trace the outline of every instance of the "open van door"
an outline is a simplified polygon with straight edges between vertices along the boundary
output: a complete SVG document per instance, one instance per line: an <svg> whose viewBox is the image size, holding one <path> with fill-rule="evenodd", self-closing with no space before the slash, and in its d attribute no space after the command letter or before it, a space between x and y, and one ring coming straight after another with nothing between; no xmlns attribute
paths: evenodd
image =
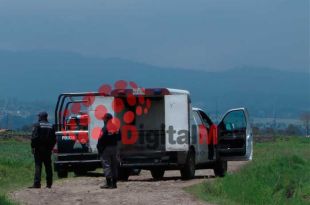
<svg viewBox="0 0 310 205"><path fill-rule="evenodd" d="M248 114L247 110L244 108L234 109L230 110L226 113L221 121L218 126L218 154L220 158L225 160L232 161L246 161L252 159L253 151L253 137Z"/></svg>

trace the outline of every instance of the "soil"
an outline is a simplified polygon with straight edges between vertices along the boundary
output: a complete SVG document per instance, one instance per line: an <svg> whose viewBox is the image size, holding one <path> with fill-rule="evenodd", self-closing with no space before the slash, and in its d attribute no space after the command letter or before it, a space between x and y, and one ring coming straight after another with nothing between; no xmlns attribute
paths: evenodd
<svg viewBox="0 0 310 205"><path fill-rule="evenodd" d="M104 180L103 175L96 173L90 173L86 176L80 177L75 177L56 181L51 189L44 188L38 189L28 189L26 188L10 193L10 196L13 200L25 205L83 205L93 205L106 204L113 205L124 204L129 205L133 204L142 205L146 204L151 205L160 204L164 205L177 204L195 204L200 205L205 203L196 199L191 195L183 190L183 188L199 183L215 179L213 170L197 170L195 179L185 181L181 180L179 171L166 171L163 179L159 181L153 180L149 171L145 171L143 170L139 176L131 176L127 182L118 182L118 189L100 189L99 187L103 184ZM228 167L229 172L237 171L246 162L229 162Z"/></svg>

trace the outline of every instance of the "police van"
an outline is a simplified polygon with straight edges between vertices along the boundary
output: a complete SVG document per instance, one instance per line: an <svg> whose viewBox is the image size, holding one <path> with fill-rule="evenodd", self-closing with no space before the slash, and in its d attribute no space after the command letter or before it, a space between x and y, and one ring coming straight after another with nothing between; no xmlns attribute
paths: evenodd
<svg viewBox="0 0 310 205"><path fill-rule="evenodd" d="M66 93L59 95L55 111L55 117L57 144L54 154L54 165L59 177L66 177L69 171L74 171L77 175L101 167L96 146L103 123L102 117L106 113L111 113L113 116L111 128L120 130L122 139L119 146L120 154L119 178L126 181L134 170L143 169L150 171L154 179L159 179L163 177L166 170L180 170L182 179L190 179L194 177L196 169L213 169L216 176L224 176L227 170L227 161L246 161L252 159L253 151L253 139L247 108L230 109L224 116L219 124L215 124L203 110L192 106L190 95L188 91L184 90L164 88L154 88L138 89L116 89L109 93ZM73 110L76 106L79 110L68 114L68 110Z"/></svg>

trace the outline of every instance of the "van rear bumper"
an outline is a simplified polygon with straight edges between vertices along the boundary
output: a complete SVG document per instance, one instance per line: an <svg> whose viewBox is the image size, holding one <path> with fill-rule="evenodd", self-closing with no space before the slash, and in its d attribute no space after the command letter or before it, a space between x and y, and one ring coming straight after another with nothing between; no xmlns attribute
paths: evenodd
<svg viewBox="0 0 310 205"><path fill-rule="evenodd" d="M64 170L71 171L80 170L91 171L101 167L101 163L99 158L97 154L91 153L57 153L53 155L54 161L54 169L55 171Z"/></svg>
<svg viewBox="0 0 310 205"><path fill-rule="evenodd" d="M120 167L128 168L147 169L151 169L155 167L161 167L165 169L178 169L184 165L186 161L187 152L173 152L160 151L156 152L125 153L121 153L120 158ZM61 170L74 171L78 169L89 171L94 170L102 167L100 159L96 153L54 153L54 170L56 171Z"/></svg>

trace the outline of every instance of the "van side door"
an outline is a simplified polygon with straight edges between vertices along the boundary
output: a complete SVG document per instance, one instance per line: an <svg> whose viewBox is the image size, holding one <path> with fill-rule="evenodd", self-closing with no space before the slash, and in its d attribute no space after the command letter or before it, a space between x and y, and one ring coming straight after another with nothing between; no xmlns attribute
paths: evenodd
<svg viewBox="0 0 310 205"><path fill-rule="evenodd" d="M199 116L199 111L195 110L193 112L193 116L197 124L196 125L197 133L195 141L197 142L196 153L196 162L199 163L204 163L208 161L208 147L207 143L208 133L208 129L207 125L204 124L200 115Z"/></svg>
<svg viewBox="0 0 310 205"><path fill-rule="evenodd" d="M221 121L218 126L218 145L217 149L219 157L222 159L230 161L236 160L237 161L246 161L252 159L253 149L253 137L248 114L247 110L244 108L234 109L230 110L226 113Z"/></svg>
<svg viewBox="0 0 310 205"><path fill-rule="evenodd" d="M210 160L214 160L216 156L215 147L217 143L217 137L216 139L217 133L216 129L217 125L213 123L211 119L209 117L204 111L200 110L198 110L200 117L201 115L202 122L207 132L207 135L205 136L207 141L206 143L207 143L206 151L208 152L208 159Z"/></svg>

